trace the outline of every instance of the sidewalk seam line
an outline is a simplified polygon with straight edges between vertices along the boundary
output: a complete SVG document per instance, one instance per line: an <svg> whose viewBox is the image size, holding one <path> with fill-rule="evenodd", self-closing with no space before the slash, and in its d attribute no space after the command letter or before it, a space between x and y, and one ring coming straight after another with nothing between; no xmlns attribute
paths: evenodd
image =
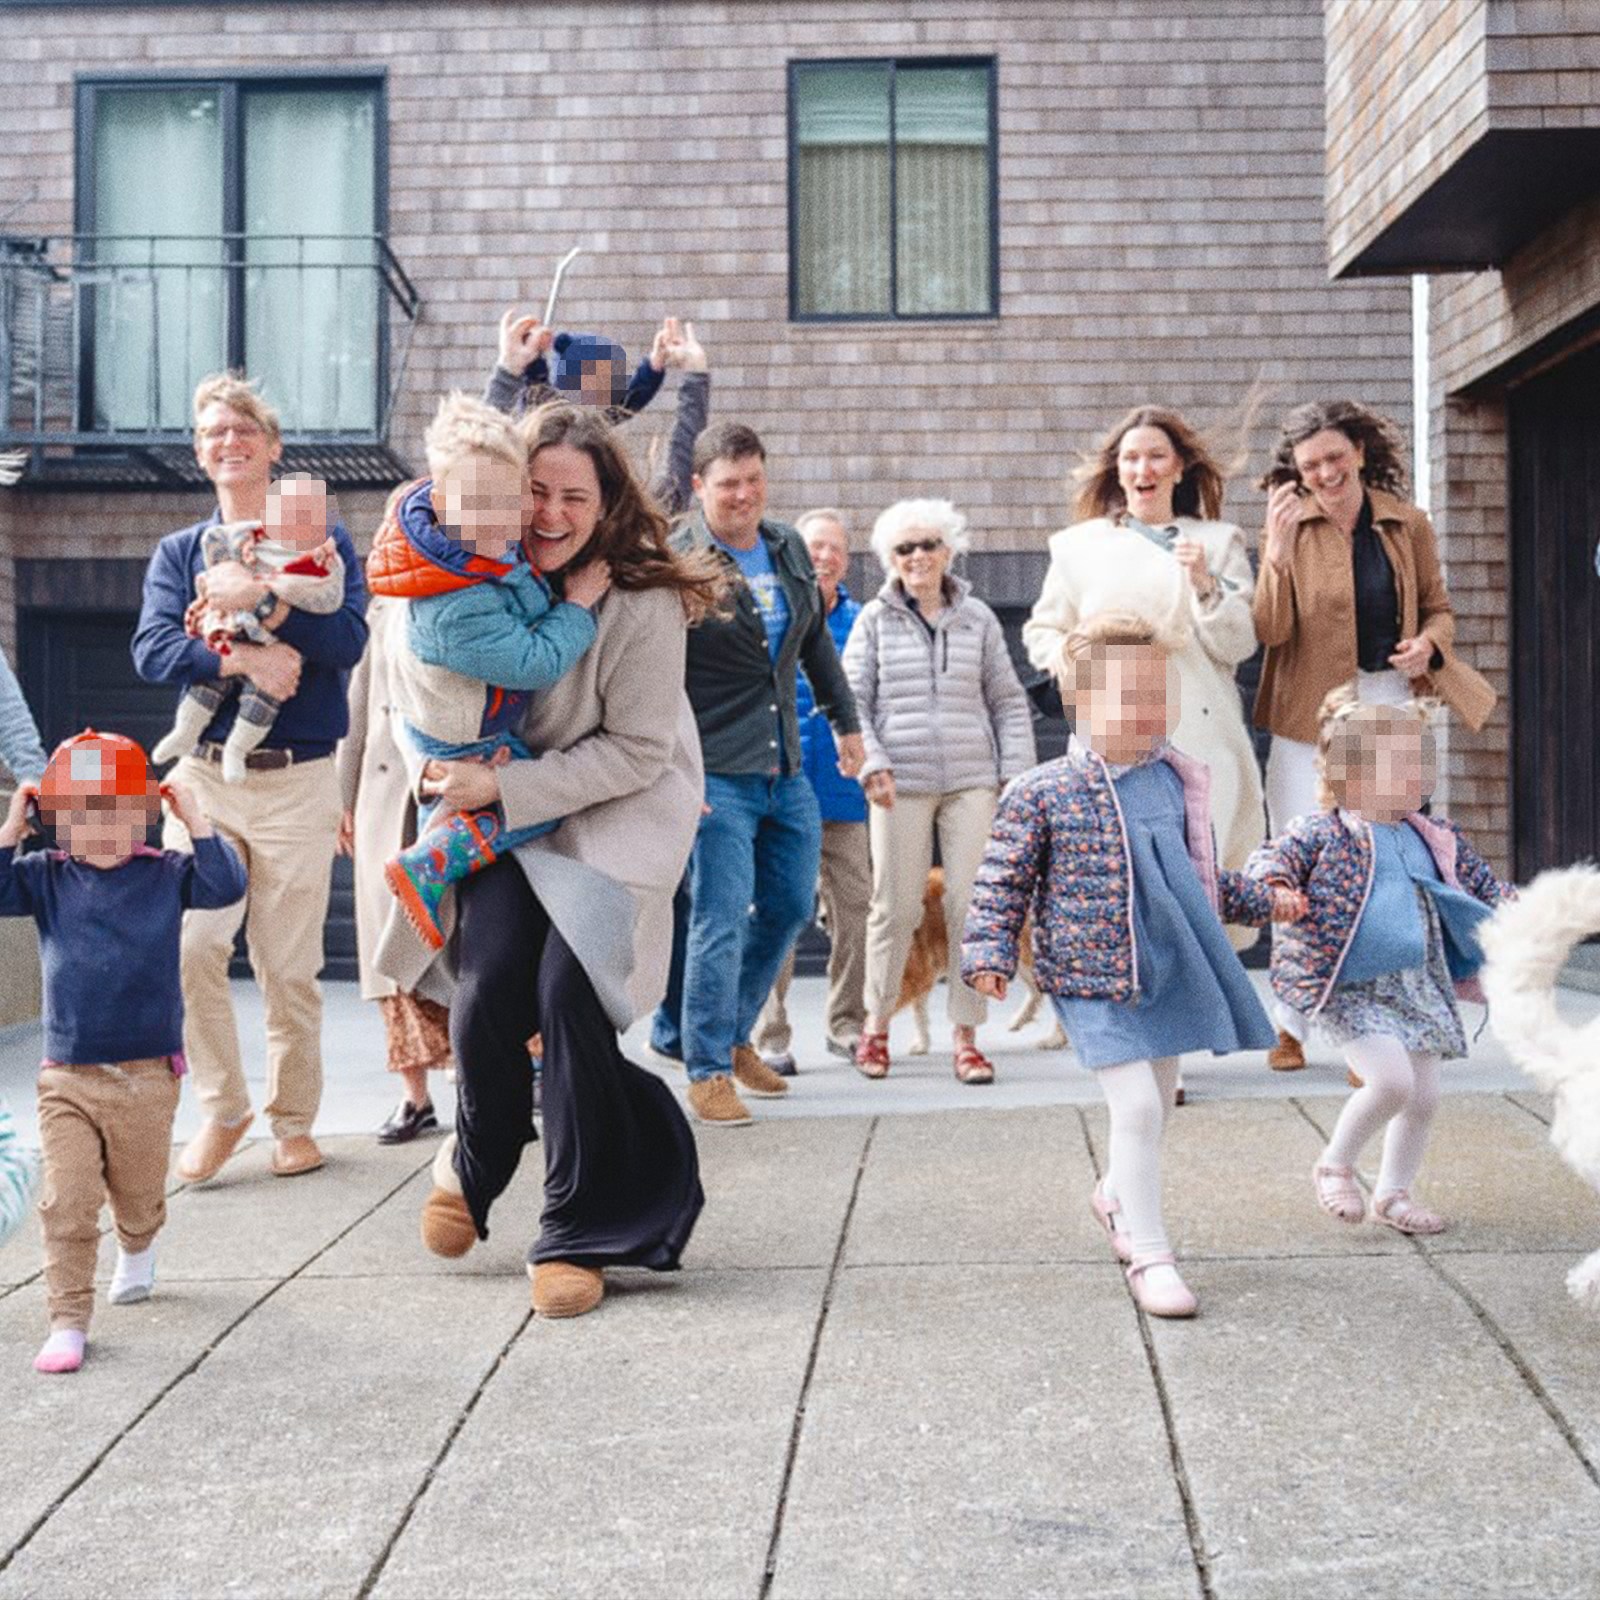
<svg viewBox="0 0 1600 1600"><path fill-rule="evenodd" d="M0 1557L0 1575L4 1574L13 1562L72 1496L88 1482L115 1450L181 1383L199 1369L214 1351L258 1309L391 1200L429 1164L425 1161L303 1261L247 1306L169 1380L112 1437Z"/></svg>
<svg viewBox="0 0 1600 1600"><path fill-rule="evenodd" d="M1178 1494L1201 1600L1216 1600L1201 1521L1178 1435L1175 1415L1146 1315L1138 1308L1124 1274L1124 1289L1133 1308L1137 1328L1160 1412L1174 1484ZM1080 1107L1079 1120L1087 1155L1097 1182L1104 1176L1095 1151L1086 1115Z"/></svg>
<svg viewBox="0 0 1600 1600"><path fill-rule="evenodd" d="M866 1167L880 1119L876 1114L868 1124L830 1268L824 1286L790 1431L762 1576L758 1589L758 1600L768 1600L775 1580L786 1511L812 1384L819 1358L821 1341L828 1319Z"/></svg>
<svg viewBox="0 0 1600 1600"><path fill-rule="evenodd" d="M512 1349L535 1318L531 1305L485 1371L446 1435L380 1552L371 1565L356 1595L356 1600L367 1600L381 1578L394 1551L449 1453L490 1384L501 1369Z"/></svg>
<svg viewBox="0 0 1600 1600"><path fill-rule="evenodd" d="M1463 1283L1442 1264L1446 1258L1466 1252L1443 1251L1437 1255L1425 1246L1420 1236L1401 1235L1415 1255L1449 1289L1464 1303L1549 1419L1585 1474L1596 1487L1600 1489L1600 1469L1587 1453L1575 1428L1559 1407L1535 1371L1491 1313ZM1370 1192L1370 1186L1357 1172L1357 1181ZM1309 1115L1296 1103L1306 1121L1311 1121ZM1478 1252L1483 1255L1505 1252ZM1534 1121L1542 1121L1529 1111Z"/></svg>
<svg viewBox="0 0 1600 1600"><path fill-rule="evenodd" d="M1552 1119L1541 1114L1515 1098L1515 1094L1510 1091L1503 1091L1501 1097L1515 1109L1521 1111L1529 1117L1548 1133L1552 1123ZM1527 1092L1519 1090L1515 1093Z"/></svg>

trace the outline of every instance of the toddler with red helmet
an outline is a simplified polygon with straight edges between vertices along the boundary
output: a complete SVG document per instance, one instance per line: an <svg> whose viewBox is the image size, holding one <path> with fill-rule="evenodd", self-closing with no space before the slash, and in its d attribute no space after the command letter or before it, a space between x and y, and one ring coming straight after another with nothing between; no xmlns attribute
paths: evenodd
<svg viewBox="0 0 1600 1600"><path fill-rule="evenodd" d="M39 930L43 974L45 1051L39 1079L39 1126L43 1160L42 1227L51 1333L33 1363L39 1372L69 1372L81 1367L93 1304L99 1211L108 1200L119 1240L109 1298L114 1305L147 1299L154 1279L153 1242L165 1219L165 1186L183 1058L179 942L183 911L228 906L245 895L245 869L230 844L216 835L194 793L176 783L156 787L142 749L129 738L87 730L57 747L40 782L17 790L0 831L0 915L32 916ZM156 850L145 843L163 798L189 833L194 852ZM34 804L59 847L18 857Z"/></svg>

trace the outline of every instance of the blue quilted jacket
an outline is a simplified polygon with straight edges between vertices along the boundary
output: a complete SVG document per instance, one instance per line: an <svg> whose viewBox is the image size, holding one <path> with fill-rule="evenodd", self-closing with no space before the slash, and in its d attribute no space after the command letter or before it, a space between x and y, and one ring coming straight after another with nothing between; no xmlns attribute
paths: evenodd
<svg viewBox="0 0 1600 1600"><path fill-rule="evenodd" d="M1309 1018L1322 1009L1335 987L1371 891L1376 859L1369 825L1358 816L1336 810L1316 812L1296 820L1285 834L1262 845L1249 859L1245 871L1262 884L1280 884L1304 890L1310 903L1308 915L1296 923L1280 925L1274 937L1270 976L1273 992L1286 1004ZM1427 844L1444 881L1492 907L1516 891L1501 882L1452 821L1411 813L1405 819ZM1458 995L1480 1001L1483 994L1475 978L1455 984Z"/></svg>
<svg viewBox="0 0 1600 1600"><path fill-rule="evenodd" d="M1092 751L1075 747L1068 755L1023 774L1004 793L973 891L962 940L962 977L969 982L983 971L1010 977L1016 970L1021 929L1030 910L1033 915L1033 952L1036 981L1047 994L1131 1002L1138 994L1132 872L1125 825L1107 764ZM1209 772L1205 765L1169 747L1161 755L1184 783L1187 846L1207 895L1221 920L1259 927L1270 919L1271 890L1237 872L1218 871L1210 812Z"/></svg>

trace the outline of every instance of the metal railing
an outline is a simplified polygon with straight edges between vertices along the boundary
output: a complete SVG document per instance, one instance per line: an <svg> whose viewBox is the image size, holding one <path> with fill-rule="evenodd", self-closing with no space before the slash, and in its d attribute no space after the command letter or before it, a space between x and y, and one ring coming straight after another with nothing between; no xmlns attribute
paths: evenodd
<svg viewBox="0 0 1600 1600"><path fill-rule="evenodd" d="M36 238L0 237L0 450L172 443L191 433L190 398L200 378L225 368L240 368L257 378L281 414L286 440L362 443L386 441L423 301L385 239L376 235L224 235L71 235Z"/></svg>

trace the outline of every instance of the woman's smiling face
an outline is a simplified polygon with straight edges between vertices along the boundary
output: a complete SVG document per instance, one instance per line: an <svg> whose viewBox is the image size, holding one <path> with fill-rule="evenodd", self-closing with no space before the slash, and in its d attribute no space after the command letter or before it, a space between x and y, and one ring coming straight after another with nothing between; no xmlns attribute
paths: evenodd
<svg viewBox="0 0 1600 1600"><path fill-rule="evenodd" d="M1173 516L1173 497L1185 470L1184 461L1168 434L1160 427L1147 425L1128 429L1119 442L1117 460L1118 480L1130 515L1146 523L1166 523Z"/></svg>
<svg viewBox="0 0 1600 1600"><path fill-rule="evenodd" d="M567 444L550 444L535 452L529 465L531 517L529 532L529 554L541 572L558 572L573 562L589 543L604 511L599 480L593 460L586 451Z"/></svg>

